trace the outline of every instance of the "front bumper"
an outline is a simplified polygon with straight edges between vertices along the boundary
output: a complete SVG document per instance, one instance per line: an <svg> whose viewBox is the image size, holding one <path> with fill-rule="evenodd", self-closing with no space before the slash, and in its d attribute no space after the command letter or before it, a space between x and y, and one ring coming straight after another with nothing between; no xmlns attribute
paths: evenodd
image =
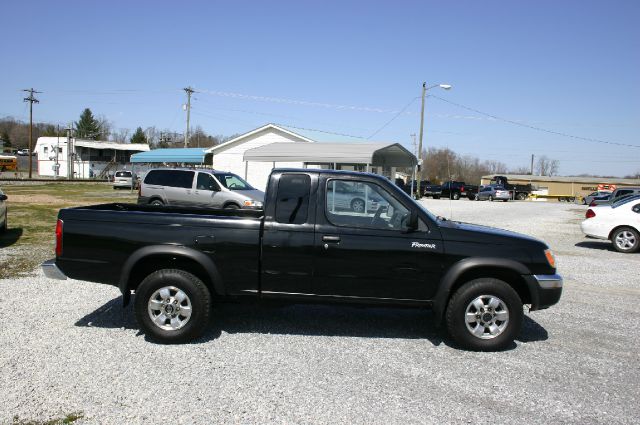
<svg viewBox="0 0 640 425"><path fill-rule="evenodd" d="M67 276L58 268L55 262L55 258L44 262L41 266L44 273L47 278L61 280L66 280Z"/></svg>
<svg viewBox="0 0 640 425"><path fill-rule="evenodd" d="M563 280L561 276L557 274L552 275L532 275L524 276L530 291L531 297L531 311L545 309L557 303L561 297L563 285Z"/></svg>

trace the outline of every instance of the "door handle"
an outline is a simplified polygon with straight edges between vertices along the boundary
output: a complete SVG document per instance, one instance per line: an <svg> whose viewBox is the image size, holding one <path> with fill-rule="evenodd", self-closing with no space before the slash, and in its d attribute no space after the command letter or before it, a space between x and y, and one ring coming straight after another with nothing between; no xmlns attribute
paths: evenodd
<svg viewBox="0 0 640 425"><path fill-rule="evenodd" d="M326 235L321 239L325 242L333 242L335 243L340 242L340 237L338 236L326 236Z"/></svg>

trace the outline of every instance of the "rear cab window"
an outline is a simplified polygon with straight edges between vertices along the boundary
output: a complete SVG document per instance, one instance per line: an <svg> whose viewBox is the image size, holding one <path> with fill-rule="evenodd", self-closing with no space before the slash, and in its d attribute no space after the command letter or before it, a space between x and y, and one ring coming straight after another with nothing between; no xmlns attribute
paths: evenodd
<svg viewBox="0 0 640 425"><path fill-rule="evenodd" d="M309 206L311 184L311 180L309 176L305 174L283 174L280 178L278 184L276 202L275 218L278 223L293 224L302 224L307 222Z"/></svg>

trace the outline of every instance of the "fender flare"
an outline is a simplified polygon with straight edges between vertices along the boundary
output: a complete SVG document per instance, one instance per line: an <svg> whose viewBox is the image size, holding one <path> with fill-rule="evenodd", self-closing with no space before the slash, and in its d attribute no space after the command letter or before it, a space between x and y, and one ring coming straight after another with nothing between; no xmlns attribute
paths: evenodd
<svg viewBox="0 0 640 425"><path fill-rule="evenodd" d="M441 280L433 300L433 310L435 314L436 323L440 324L443 319L447 304L453 286L461 275L474 269L489 267L498 268L517 273L519 275L531 275L531 271L523 264L514 260L491 257L474 257L461 260L450 267ZM527 288L530 292L532 297L536 297L537 293L531 291L530 283L525 279L527 284Z"/></svg>
<svg viewBox="0 0 640 425"><path fill-rule="evenodd" d="M224 285L217 267L211 258L201 252L191 248L180 245L151 245L139 249L131 254L124 264L121 272L118 286L123 296L123 302L125 307L130 299L131 292L128 288L129 278L132 270L139 262L149 257L157 255L168 255L185 258L196 262L203 268L211 280L214 290L219 294L225 294Z"/></svg>

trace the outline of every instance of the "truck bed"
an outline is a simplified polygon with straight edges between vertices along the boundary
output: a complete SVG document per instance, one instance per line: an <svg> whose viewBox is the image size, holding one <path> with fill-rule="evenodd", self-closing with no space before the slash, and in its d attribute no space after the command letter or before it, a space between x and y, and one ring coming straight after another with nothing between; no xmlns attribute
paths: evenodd
<svg viewBox="0 0 640 425"><path fill-rule="evenodd" d="M257 289L259 256L259 242L263 210L219 210L194 208L164 207L119 203L61 209L58 218L63 221L64 234L63 251L56 263L67 276L75 279L119 285L122 272L128 260L141 250L152 250L154 246L168 246L183 250L191 249L211 257L219 265L221 278L230 283L228 287L231 292ZM171 257L158 259L170 267Z"/></svg>

